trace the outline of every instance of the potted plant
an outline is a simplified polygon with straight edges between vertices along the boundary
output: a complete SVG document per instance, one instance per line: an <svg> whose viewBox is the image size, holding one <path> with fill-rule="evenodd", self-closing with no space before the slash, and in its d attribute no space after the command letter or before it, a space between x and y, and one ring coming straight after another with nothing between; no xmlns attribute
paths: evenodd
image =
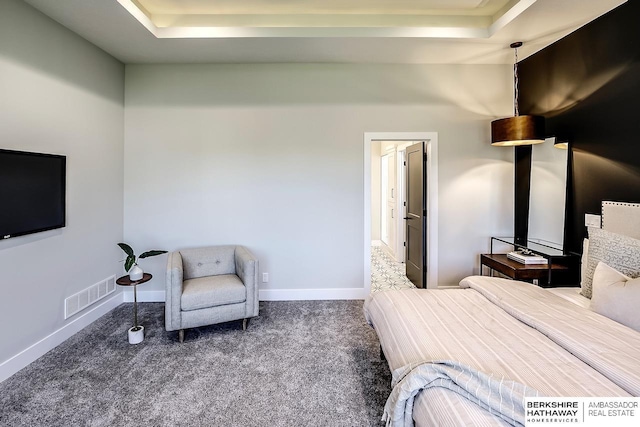
<svg viewBox="0 0 640 427"><path fill-rule="evenodd" d="M151 250L143 253L137 258L132 248L128 244L124 243L118 243L118 246L124 251L127 256L125 260L124 265L125 271L129 272L129 277L131 281L141 280L143 276L143 270L139 267L137 263L137 259L141 259L159 255L166 253L168 251L160 250Z"/></svg>

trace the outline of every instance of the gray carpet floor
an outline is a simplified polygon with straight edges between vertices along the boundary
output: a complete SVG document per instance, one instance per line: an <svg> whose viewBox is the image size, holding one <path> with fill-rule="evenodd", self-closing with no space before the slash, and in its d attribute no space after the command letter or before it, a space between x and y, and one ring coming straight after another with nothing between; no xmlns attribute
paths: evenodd
<svg viewBox="0 0 640 427"><path fill-rule="evenodd" d="M139 303L141 324L146 326L145 340L139 345L128 345L127 333L132 317L132 304L123 304L7 380L0 384L0 426L364 426L381 425L382 408L390 391L390 375L387 364L380 359L378 341L374 331L364 322L361 301L260 302L260 317L251 320L247 331L242 332L240 321L187 330L184 344L177 342L177 334L164 331L164 303Z"/></svg>

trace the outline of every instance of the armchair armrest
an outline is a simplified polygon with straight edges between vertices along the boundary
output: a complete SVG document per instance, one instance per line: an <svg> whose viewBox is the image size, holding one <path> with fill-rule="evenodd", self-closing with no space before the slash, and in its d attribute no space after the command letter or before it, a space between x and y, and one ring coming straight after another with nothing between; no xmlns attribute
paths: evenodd
<svg viewBox="0 0 640 427"><path fill-rule="evenodd" d="M183 274L183 268L182 257L180 253L176 251L169 254L168 258L166 276L165 311L165 327L167 331L170 331L182 329L181 322L181 298L184 272Z"/></svg>
<svg viewBox="0 0 640 427"><path fill-rule="evenodd" d="M258 272L259 266L258 259L253 255L245 247L237 246L235 253L235 261L236 273L245 286L246 288L246 317L253 317L258 315Z"/></svg>

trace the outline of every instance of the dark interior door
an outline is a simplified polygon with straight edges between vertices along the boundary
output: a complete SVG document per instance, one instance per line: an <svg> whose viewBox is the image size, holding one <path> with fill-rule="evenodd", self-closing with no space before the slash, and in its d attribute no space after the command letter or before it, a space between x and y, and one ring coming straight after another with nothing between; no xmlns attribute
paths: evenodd
<svg viewBox="0 0 640 427"><path fill-rule="evenodd" d="M426 288L426 167L426 158L425 143L421 142L408 147L406 153L407 173L406 188L407 192L406 199L407 203L406 228L406 273L409 280L418 288Z"/></svg>

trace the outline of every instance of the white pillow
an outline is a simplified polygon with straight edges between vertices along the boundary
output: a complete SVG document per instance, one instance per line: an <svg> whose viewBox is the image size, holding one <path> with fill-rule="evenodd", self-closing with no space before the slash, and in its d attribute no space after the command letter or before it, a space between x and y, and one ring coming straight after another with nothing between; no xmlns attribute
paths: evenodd
<svg viewBox="0 0 640 427"><path fill-rule="evenodd" d="M640 277L640 240L610 232L598 228L588 227L589 238L588 259L585 280L582 284L582 289L581 294L587 298L591 298L591 291L594 271L599 261L601 261L628 276L632 278Z"/></svg>
<svg viewBox="0 0 640 427"><path fill-rule="evenodd" d="M593 276L593 281L592 296L590 306L591 310L640 332L640 278L632 279L612 268L603 262L599 262L596 267Z"/></svg>

